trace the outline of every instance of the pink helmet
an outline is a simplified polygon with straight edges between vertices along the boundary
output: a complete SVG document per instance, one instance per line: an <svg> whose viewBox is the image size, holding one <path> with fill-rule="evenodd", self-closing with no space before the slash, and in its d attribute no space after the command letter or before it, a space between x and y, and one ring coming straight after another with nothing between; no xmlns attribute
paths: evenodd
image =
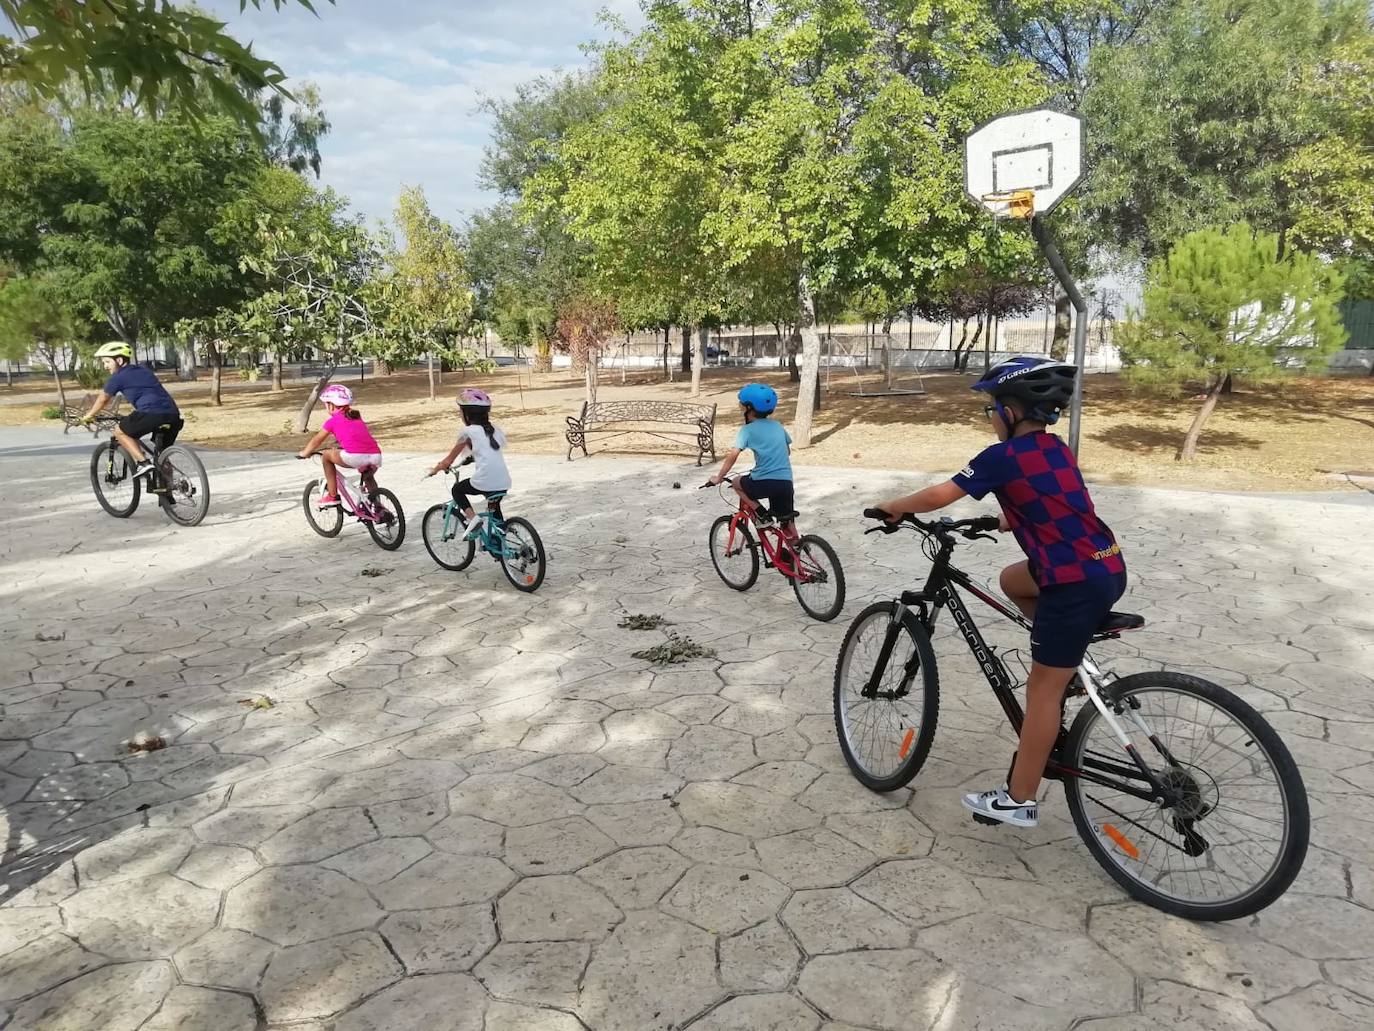
<svg viewBox="0 0 1374 1031"><path fill-rule="evenodd" d="M475 388L465 388L456 399L456 403L459 408L468 407L492 407L492 401L489 395L481 389Z"/></svg>
<svg viewBox="0 0 1374 1031"><path fill-rule="evenodd" d="M354 399L351 390L342 384L331 384L322 391L319 396L320 401L337 406L348 406L352 404Z"/></svg>

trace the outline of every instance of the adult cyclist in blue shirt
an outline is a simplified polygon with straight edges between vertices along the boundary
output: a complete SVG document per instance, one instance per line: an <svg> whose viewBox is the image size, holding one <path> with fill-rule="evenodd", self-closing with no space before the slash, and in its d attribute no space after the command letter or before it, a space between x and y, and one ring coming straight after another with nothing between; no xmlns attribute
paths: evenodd
<svg viewBox="0 0 1374 1031"><path fill-rule="evenodd" d="M165 424L169 427L164 433L163 446L172 443L184 425L178 406L150 368L132 363L132 351L128 344L115 340L103 345L94 353L110 375L92 406L81 420L88 425L118 394L123 394L133 410L118 421L114 430L114 437L136 463L131 475L136 478L152 471L153 467L138 440Z"/></svg>
<svg viewBox="0 0 1374 1031"><path fill-rule="evenodd" d="M783 426L771 418L779 401L776 391L765 384L751 383L742 388L737 395L744 421L733 447L725 454L720 470L708 481L713 485L722 483L744 450L753 450L755 459L754 467L750 473L735 479L733 486L739 495L754 502L767 501L770 514L786 516L781 522L783 531L790 536L795 536L794 521L795 513L793 473L790 461L791 438Z"/></svg>

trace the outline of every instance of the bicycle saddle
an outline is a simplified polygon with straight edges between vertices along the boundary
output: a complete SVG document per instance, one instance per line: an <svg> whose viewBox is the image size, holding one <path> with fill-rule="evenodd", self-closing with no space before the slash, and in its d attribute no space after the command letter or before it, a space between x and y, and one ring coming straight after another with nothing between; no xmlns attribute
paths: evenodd
<svg viewBox="0 0 1374 1031"><path fill-rule="evenodd" d="M1110 611L1097 629L1097 634L1115 634L1125 631L1140 629L1145 626L1146 620L1141 615Z"/></svg>

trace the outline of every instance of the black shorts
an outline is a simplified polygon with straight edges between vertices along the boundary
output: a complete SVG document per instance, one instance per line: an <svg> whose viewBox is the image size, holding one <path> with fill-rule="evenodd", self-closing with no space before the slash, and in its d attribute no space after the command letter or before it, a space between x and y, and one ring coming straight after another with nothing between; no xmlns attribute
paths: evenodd
<svg viewBox="0 0 1374 1031"><path fill-rule="evenodd" d="M184 421L178 413L148 412L136 410L120 418L117 425L122 432L136 439L142 438L158 431L160 426L167 424L170 428L162 431L158 446L165 447L174 442L184 425Z"/></svg>
<svg viewBox="0 0 1374 1031"><path fill-rule="evenodd" d="M506 491L488 491L473 487L470 478L456 479L452 487L451 492L454 502L464 509L473 507L470 498L477 496L488 498L494 494L504 494Z"/></svg>
<svg viewBox="0 0 1374 1031"><path fill-rule="evenodd" d="M755 501L767 501L770 513L788 513L795 515L794 483L790 480L770 479L755 480L751 475L744 475L739 482L744 494Z"/></svg>
<svg viewBox="0 0 1374 1031"><path fill-rule="evenodd" d="M1032 629L1032 658L1042 665L1060 668L1076 668L1082 661L1092 638L1113 606L1125 592L1127 580L1126 572L1073 583L1042 587L1038 597Z"/></svg>

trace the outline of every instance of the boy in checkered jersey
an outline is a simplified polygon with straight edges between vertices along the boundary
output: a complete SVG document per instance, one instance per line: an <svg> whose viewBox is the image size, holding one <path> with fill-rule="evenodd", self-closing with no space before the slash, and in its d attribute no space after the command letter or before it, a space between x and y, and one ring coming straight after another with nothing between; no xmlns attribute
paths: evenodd
<svg viewBox="0 0 1374 1031"><path fill-rule="evenodd" d="M1072 451L1048 430L1071 399L1076 367L1041 357L1014 357L993 367L972 387L992 398L985 410L998 439L949 481L876 506L893 517L930 512L970 495L978 500L993 492L1002 508L1002 531L1011 531L1028 558L1004 568L999 581L1004 592L1032 622L1032 665L1027 685L1026 717L1009 783L997 789L964 795L963 805L976 814L1025 828L1037 825L1037 791L1061 724L1063 695L1094 634L1126 589L1126 566L1112 531L1097 516Z"/></svg>

